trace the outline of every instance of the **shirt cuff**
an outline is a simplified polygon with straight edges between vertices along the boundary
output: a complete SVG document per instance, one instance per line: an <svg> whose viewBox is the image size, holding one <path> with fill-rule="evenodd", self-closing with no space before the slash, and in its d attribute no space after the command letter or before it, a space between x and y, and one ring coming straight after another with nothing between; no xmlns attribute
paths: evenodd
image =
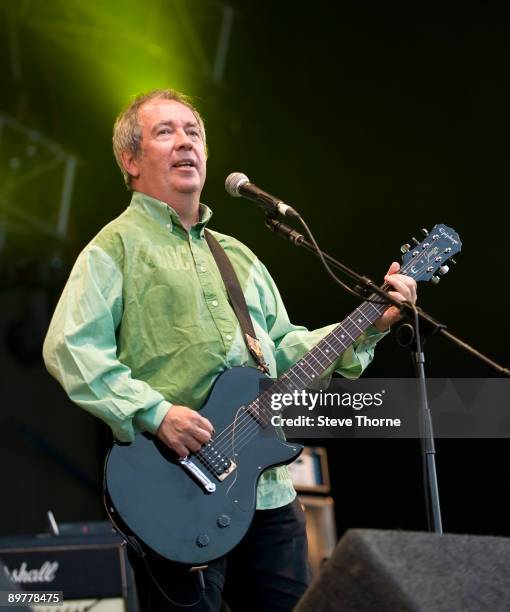
<svg viewBox="0 0 510 612"><path fill-rule="evenodd" d="M390 330L381 333L375 326L371 325L353 344L343 355L339 364L334 371L349 379L355 379L359 377L372 360L375 346L382 338L388 334Z"/></svg>
<svg viewBox="0 0 510 612"><path fill-rule="evenodd" d="M372 346L375 346L376 343L390 332L391 328L381 333L374 325L371 325L358 340L358 345L363 343L364 344Z"/></svg>
<svg viewBox="0 0 510 612"><path fill-rule="evenodd" d="M148 409L139 411L136 415L134 419L136 426L139 431L145 431L154 435L157 431L161 423L172 405L169 401L164 400Z"/></svg>

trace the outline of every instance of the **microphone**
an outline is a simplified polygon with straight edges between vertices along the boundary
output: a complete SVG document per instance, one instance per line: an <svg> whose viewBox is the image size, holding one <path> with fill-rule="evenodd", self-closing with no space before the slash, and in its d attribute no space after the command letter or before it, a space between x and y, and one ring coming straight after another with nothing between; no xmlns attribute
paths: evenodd
<svg viewBox="0 0 510 612"><path fill-rule="evenodd" d="M265 192L251 182L246 175L238 172L234 172L227 177L225 183L225 187L228 194L234 197L244 197L257 203L268 212L272 214L279 214L290 217L300 218L300 215L293 208L277 198Z"/></svg>

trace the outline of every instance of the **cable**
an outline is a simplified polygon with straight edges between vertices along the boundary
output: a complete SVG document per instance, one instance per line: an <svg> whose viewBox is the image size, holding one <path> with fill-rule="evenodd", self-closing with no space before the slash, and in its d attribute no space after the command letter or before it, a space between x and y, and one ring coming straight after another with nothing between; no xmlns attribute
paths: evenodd
<svg viewBox="0 0 510 612"><path fill-rule="evenodd" d="M392 302L388 301L365 298L342 281L334 273L325 259L320 248L317 243L310 229L302 217L300 215L298 219L303 226L319 257L323 265L330 276L330 277L346 291L357 298L363 298L367 302L378 304L383 304L394 305Z"/></svg>

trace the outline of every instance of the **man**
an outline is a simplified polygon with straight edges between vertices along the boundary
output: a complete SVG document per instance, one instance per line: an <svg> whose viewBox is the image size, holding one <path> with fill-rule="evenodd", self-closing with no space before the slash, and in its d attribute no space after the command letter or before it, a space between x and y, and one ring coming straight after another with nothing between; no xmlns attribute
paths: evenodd
<svg viewBox="0 0 510 612"><path fill-rule="evenodd" d="M198 450L213 434L213 425L198 412L218 375L227 368L244 364L253 364L203 232L212 212L199 201L206 175L206 142L203 121L188 99L172 90L156 90L138 98L116 119L113 141L116 158L133 195L129 208L101 231L80 254L53 317L44 346L44 357L48 369L61 383L73 401L108 423L117 439L130 442L138 432L146 431L154 434L181 457ZM227 557L211 563L205 573L205 594L191 610L219 610L222 594L232 610L291 611L307 586L306 538L303 516L285 467L265 471L258 484L256 516L246 537ZM234 238L213 232L234 266L244 293L256 333L273 377L283 373L335 326L310 331L290 323L275 284L262 264L248 248ZM147 565L133 557L142 608L146 610L173 610L199 599L190 573L161 559L152 558ZM338 361L335 369L346 376L357 377L371 360L375 343L399 316L398 308L390 308ZM397 274L399 264L393 263L385 279L392 287L391 295L400 300L416 301L416 285L410 278Z"/></svg>

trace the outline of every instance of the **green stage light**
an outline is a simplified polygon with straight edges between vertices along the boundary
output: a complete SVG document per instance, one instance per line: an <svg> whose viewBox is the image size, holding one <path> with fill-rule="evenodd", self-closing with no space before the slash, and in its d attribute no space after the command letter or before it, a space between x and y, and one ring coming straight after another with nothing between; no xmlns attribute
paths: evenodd
<svg viewBox="0 0 510 612"><path fill-rule="evenodd" d="M36 0L27 0L22 3L6 0L0 7L7 15L12 25L36 31L42 42L41 56L51 56L54 67L69 71L77 78L73 86L92 90L97 104L103 101L108 107L118 109L134 94L157 87L171 87L187 93L197 92L202 81L213 78L213 50L206 49L198 27L207 28L211 22L211 2L194 2L192 6L182 0L148 0L143 3L138 0L55 0L44 4ZM58 49L47 48L49 39ZM214 7L214 20L218 20L218 9Z"/></svg>

